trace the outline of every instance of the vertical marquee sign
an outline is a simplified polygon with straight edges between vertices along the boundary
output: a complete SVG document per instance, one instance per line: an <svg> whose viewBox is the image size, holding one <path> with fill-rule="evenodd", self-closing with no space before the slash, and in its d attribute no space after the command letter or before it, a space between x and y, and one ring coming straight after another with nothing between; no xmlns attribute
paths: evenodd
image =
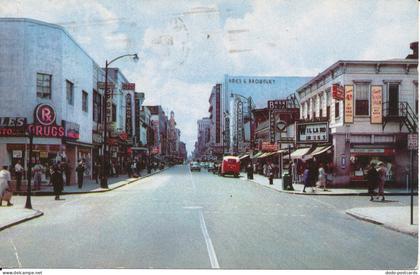
<svg viewBox="0 0 420 275"><path fill-rule="evenodd" d="M133 135L137 137L137 141L140 141L140 93L134 93L134 101L135 107L134 105L135 119L135 126L134 130L135 132L136 133Z"/></svg>
<svg viewBox="0 0 420 275"><path fill-rule="evenodd" d="M105 116L107 125L112 123L112 103L112 89L108 88L107 92L106 90L105 92L105 96L106 112Z"/></svg>
<svg viewBox="0 0 420 275"><path fill-rule="evenodd" d="M127 94L126 97L126 134L127 132L128 136L132 136L132 114L131 101L132 99L131 94Z"/></svg>
<svg viewBox="0 0 420 275"><path fill-rule="evenodd" d="M371 89L371 123L374 124L382 124L382 86L372 86Z"/></svg>
<svg viewBox="0 0 420 275"><path fill-rule="evenodd" d="M345 90L344 107L344 123L353 123L354 112L353 101L353 85L345 85L344 90Z"/></svg>
<svg viewBox="0 0 420 275"><path fill-rule="evenodd" d="M267 102L267 106L269 110L269 121L270 129L269 127L270 133L270 143L273 144L275 143L276 131L275 113L276 113L282 110L287 112L288 102L287 100L270 100Z"/></svg>
<svg viewBox="0 0 420 275"><path fill-rule="evenodd" d="M239 99L237 102L237 134L238 144L241 145L244 139L243 136L243 104Z"/></svg>

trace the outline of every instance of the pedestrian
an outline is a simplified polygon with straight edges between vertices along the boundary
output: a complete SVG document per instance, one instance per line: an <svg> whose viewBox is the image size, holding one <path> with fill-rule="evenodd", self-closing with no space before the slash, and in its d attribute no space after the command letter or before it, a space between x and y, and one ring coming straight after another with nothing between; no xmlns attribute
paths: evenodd
<svg viewBox="0 0 420 275"><path fill-rule="evenodd" d="M99 182L101 171L101 167L102 169L101 163L99 159L97 159L94 164L94 168L95 172L94 175L96 184L99 184Z"/></svg>
<svg viewBox="0 0 420 275"><path fill-rule="evenodd" d="M267 166L267 170L268 174L269 182L270 185L273 185L273 181L274 177L275 169L272 164L273 163L269 163Z"/></svg>
<svg viewBox="0 0 420 275"><path fill-rule="evenodd" d="M58 165L53 165L50 180L51 184L52 183L55 196L55 200L59 200L60 198L61 193L63 190L64 181L63 179L63 175Z"/></svg>
<svg viewBox="0 0 420 275"><path fill-rule="evenodd" d="M2 200L7 201L7 206L11 206L14 205L10 202L11 198L11 192L12 194L11 186L10 181L11 183L11 176L9 171L8 170L8 166L3 166L1 170L0 171L0 207L2 204Z"/></svg>
<svg viewBox="0 0 420 275"><path fill-rule="evenodd" d="M322 163L320 163L320 166L318 172L318 186L316 187L321 187L322 185L323 190L326 191L326 173L324 168L324 164Z"/></svg>
<svg viewBox="0 0 420 275"><path fill-rule="evenodd" d="M127 164L127 173L129 178L131 178L133 173L132 167L132 163L130 160Z"/></svg>
<svg viewBox="0 0 420 275"><path fill-rule="evenodd" d="M62 162L61 162L59 167L63 176L65 177L65 183L67 186L71 184L70 181L71 174L70 172L70 168L68 162L66 158L63 158ZM54 169L54 166L53 167Z"/></svg>
<svg viewBox="0 0 420 275"><path fill-rule="evenodd" d="M379 174L375 168L375 164L373 163L371 163L368 170L366 177L368 189L368 195L370 195L370 201L373 201L374 199L374 191L377 187L379 182Z"/></svg>
<svg viewBox="0 0 420 275"><path fill-rule="evenodd" d="M309 173L310 185L312 189L312 192L315 192L315 189L316 183L318 179L318 169L315 161L310 161L309 164Z"/></svg>
<svg viewBox="0 0 420 275"><path fill-rule="evenodd" d="M20 160L18 160L14 167L16 179L16 190L19 191L21 186L22 177L24 170L23 166L20 164Z"/></svg>
<svg viewBox="0 0 420 275"><path fill-rule="evenodd" d="M142 167L143 166L141 161L137 160L136 163L136 172L137 176L140 176L141 171Z"/></svg>
<svg viewBox="0 0 420 275"><path fill-rule="evenodd" d="M41 186L42 177L44 168L41 164L39 160L35 162L37 163L33 166L34 178L34 188L35 190L39 190Z"/></svg>
<svg viewBox="0 0 420 275"><path fill-rule="evenodd" d="M85 168L83 161L80 161L78 164L77 168L76 166L76 170L78 181L78 188L81 189L83 184L83 180Z"/></svg>
<svg viewBox="0 0 420 275"><path fill-rule="evenodd" d="M247 178L249 179L253 179L253 168L251 162L249 162L246 169L247 173Z"/></svg>
<svg viewBox="0 0 420 275"><path fill-rule="evenodd" d="M378 194L377 198L378 200L381 195L382 197L381 201L385 201L384 192L384 187L386 178L387 168L386 170L385 165L383 162L379 162L378 165L379 166L377 170L379 176L378 187Z"/></svg>
<svg viewBox="0 0 420 275"><path fill-rule="evenodd" d="M306 162L305 168L303 174L303 179L304 187L302 192L306 193L305 189L310 186L309 164L307 163Z"/></svg>

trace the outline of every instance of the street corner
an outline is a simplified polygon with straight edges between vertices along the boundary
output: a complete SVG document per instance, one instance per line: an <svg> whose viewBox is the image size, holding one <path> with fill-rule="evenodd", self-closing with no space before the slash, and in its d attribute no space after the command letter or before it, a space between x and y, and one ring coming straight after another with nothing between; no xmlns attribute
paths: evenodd
<svg viewBox="0 0 420 275"><path fill-rule="evenodd" d="M391 207L375 207L353 208L345 211L346 214L360 220L382 226L385 228L402 233L410 235L417 238L418 236L418 208L416 205L413 209L413 224L410 224L410 215L411 211L409 206L395 206Z"/></svg>
<svg viewBox="0 0 420 275"><path fill-rule="evenodd" d="M28 209L21 207L14 206L10 207L2 206L4 207L0 207L0 231L21 223L37 218L43 215L44 214L42 211L34 209Z"/></svg>

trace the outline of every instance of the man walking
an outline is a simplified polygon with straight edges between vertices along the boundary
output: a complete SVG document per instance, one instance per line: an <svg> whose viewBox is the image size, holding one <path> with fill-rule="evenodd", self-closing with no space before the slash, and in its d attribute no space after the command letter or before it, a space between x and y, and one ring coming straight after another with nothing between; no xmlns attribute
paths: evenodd
<svg viewBox="0 0 420 275"><path fill-rule="evenodd" d="M375 168L375 164L373 163L372 162L366 176L368 188L368 195L370 195L370 201L373 201L374 199L374 191L378 185L379 175L376 169Z"/></svg>
<svg viewBox="0 0 420 275"><path fill-rule="evenodd" d="M58 166L59 165L54 165L52 169L51 177L50 180L53 186L55 196L55 200L59 200L60 199L60 195L63 189L64 182L63 180L63 176Z"/></svg>
<svg viewBox="0 0 420 275"><path fill-rule="evenodd" d="M15 171L16 179L17 183L16 184L16 191L20 191L21 184L23 172L24 170L23 166L20 164L20 160L18 160L14 167Z"/></svg>
<svg viewBox="0 0 420 275"><path fill-rule="evenodd" d="M81 160L78 165L76 169L77 176L78 180L78 188L81 189L83 184L83 180L84 174L85 169L84 162Z"/></svg>
<svg viewBox="0 0 420 275"><path fill-rule="evenodd" d="M381 195L382 197L381 201L385 201L384 192L384 187L386 178L387 168L386 170L385 165L383 162L379 162L378 164L379 168L378 169L379 179L378 184L379 182L378 191L378 196L377 198L378 200Z"/></svg>

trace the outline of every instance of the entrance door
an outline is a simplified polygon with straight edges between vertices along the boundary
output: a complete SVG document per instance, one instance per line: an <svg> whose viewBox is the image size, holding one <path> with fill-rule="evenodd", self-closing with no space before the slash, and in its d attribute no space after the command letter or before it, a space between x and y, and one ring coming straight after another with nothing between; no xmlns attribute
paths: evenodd
<svg viewBox="0 0 420 275"><path fill-rule="evenodd" d="M389 115L392 116L398 116L399 114L398 110L399 108L399 84L391 83L389 85L389 92L388 96L389 106Z"/></svg>

